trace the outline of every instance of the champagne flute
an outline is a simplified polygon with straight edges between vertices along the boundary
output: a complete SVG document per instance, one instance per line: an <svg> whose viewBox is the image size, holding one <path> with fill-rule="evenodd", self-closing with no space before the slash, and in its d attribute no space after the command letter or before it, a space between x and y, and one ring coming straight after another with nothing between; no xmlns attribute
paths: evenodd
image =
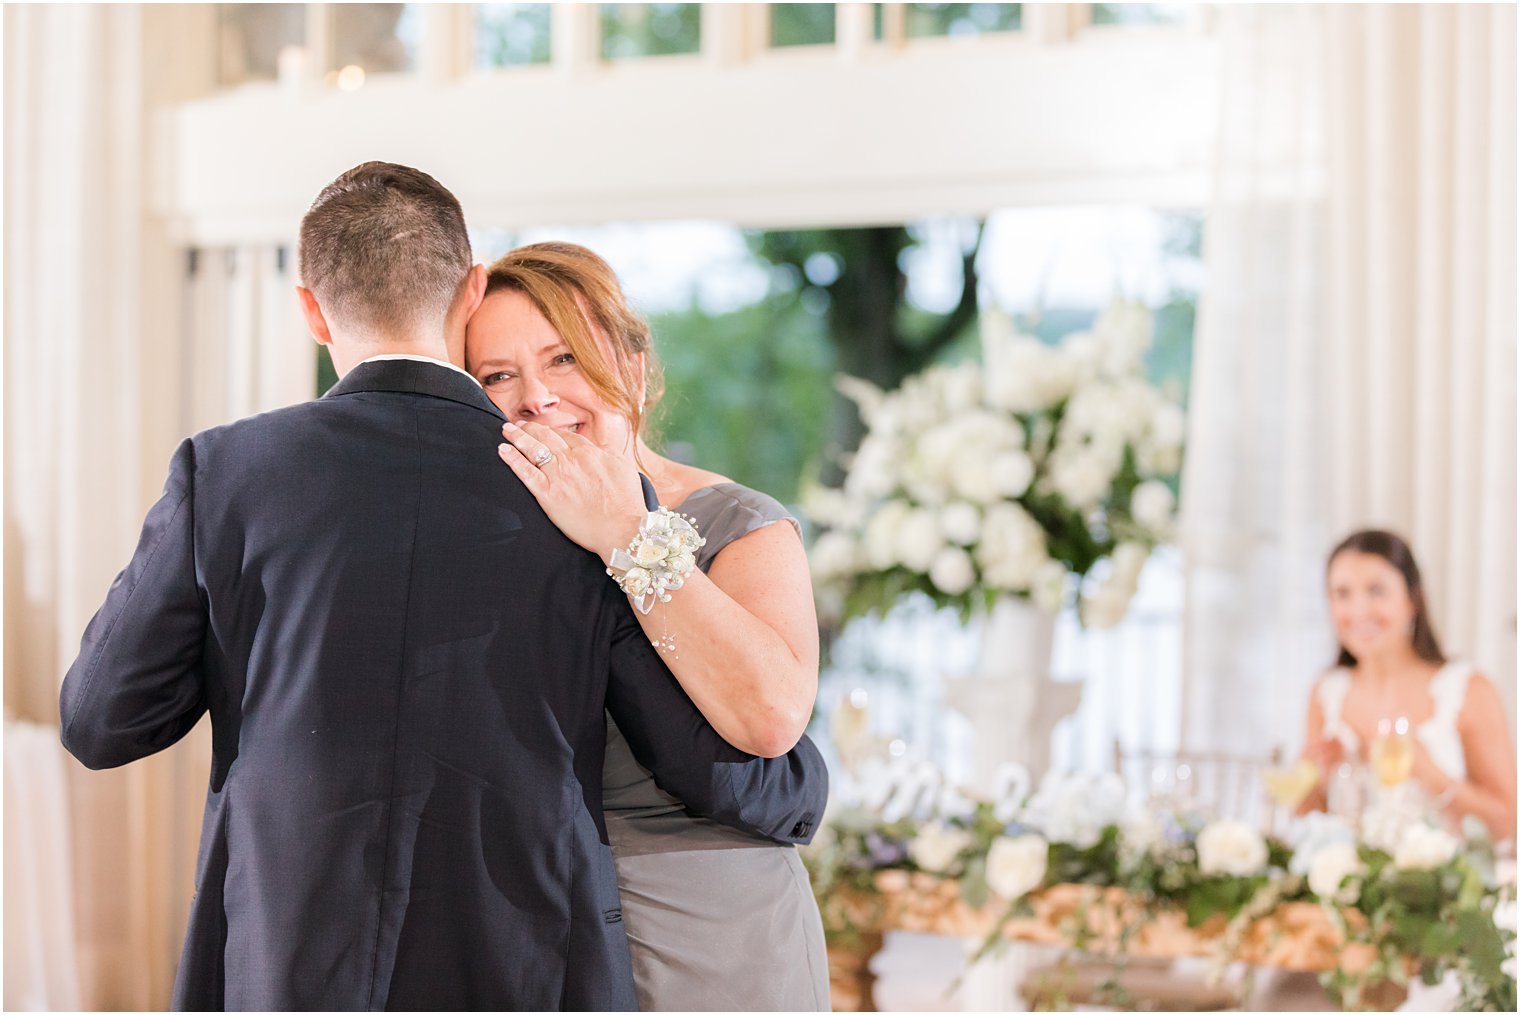
<svg viewBox="0 0 1520 1015"><path fill-rule="evenodd" d="M1386 787L1396 786L1407 780L1412 772L1414 756L1413 744L1409 734L1408 718L1400 716L1395 719L1382 719L1378 725L1378 734L1373 742L1369 753L1374 772L1380 784Z"/></svg>
<svg viewBox="0 0 1520 1015"><path fill-rule="evenodd" d="M1275 767L1266 769L1263 775L1268 793L1278 804L1291 814L1317 785L1320 777L1320 767L1311 759L1299 759L1292 767Z"/></svg>

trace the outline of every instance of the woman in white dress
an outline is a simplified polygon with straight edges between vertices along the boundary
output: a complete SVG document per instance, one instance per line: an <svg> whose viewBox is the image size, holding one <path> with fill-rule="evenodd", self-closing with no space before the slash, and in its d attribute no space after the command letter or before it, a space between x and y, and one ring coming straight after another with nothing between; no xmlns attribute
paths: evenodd
<svg viewBox="0 0 1520 1015"><path fill-rule="evenodd" d="M637 617L676 678L714 728L735 747L755 755L781 756L799 741L810 715L817 686L818 642L810 579L798 525L774 499L717 474L662 457L646 444L640 431L661 389L647 326L628 306L615 275L601 257L572 243L539 243L513 250L489 268L486 299L468 325L466 364L508 419L500 452L563 533L616 569L615 549L629 546L646 512L638 471L648 476L661 503L692 519L705 540L683 585ZM680 801L659 789L610 721L602 800L615 861L638 998L642 1010L830 1010L827 965L821 921L805 869L793 847L763 840L687 813Z"/></svg>
<svg viewBox="0 0 1520 1015"><path fill-rule="evenodd" d="M1322 778L1301 809L1327 809L1328 780L1341 761L1370 761L1369 750L1378 738L1403 732L1412 753L1407 777L1423 796L1425 806L1454 827L1467 814L1482 820L1496 842L1514 838L1516 823L1516 760L1502 702L1493 684L1465 662L1446 660L1429 617L1419 571L1409 547L1396 534L1368 529L1351 534L1331 553L1327 567L1327 594L1340 650L1336 665L1317 682L1309 702L1304 757L1317 763Z"/></svg>

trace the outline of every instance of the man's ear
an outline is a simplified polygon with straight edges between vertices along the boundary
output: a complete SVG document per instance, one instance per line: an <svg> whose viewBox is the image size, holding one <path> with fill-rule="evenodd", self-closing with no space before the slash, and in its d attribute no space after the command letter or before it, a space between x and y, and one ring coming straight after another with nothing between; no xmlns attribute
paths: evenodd
<svg viewBox="0 0 1520 1015"><path fill-rule="evenodd" d="M476 311L484 299L487 283L487 271L483 264L477 263L472 266L464 282L463 303L464 319L468 320Z"/></svg>
<svg viewBox="0 0 1520 1015"><path fill-rule="evenodd" d="M314 294L308 288L297 286L296 291L300 301L302 312L309 330L316 341L323 345L330 345L332 338L325 316Z"/></svg>

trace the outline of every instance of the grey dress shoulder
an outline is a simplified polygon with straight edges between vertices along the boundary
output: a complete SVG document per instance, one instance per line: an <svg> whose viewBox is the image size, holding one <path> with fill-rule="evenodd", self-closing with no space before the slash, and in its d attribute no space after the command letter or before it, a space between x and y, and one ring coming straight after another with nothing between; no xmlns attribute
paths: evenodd
<svg viewBox="0 0 1520 1015"><path fill-rule="evenodd" d="M827 963L822 924L807 874L794 847L770 842L687 812L679 800L658 788L649 772L638 764L610 717L603 781L606 824L615 862L640 1009L647 1011L775 1010L830 1011ZM756 529L779 522L798 524L775 499L738 484L726 483L699 489L674 510L693 519L707 542L698 555L698 566L706 572L723 547Z"/></svg>

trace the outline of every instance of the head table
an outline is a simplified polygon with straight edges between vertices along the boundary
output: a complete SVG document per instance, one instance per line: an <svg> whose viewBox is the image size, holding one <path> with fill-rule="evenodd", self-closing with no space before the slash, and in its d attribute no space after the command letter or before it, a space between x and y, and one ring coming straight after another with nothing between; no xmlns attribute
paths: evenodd
<svg viewBox="0 0 1520 1015"><path fill-rule="evenodd" d="M1074 927L1082 925L1082 951L1093 954L1155 959L1228 957L1254 965L1303 972L1364 969L1374 958L1371 948L1354 942L1348 945L1326 909L1316 902L1287 901L1241 928L1239 940L1223 950L1230 924L1219 914L1192 928L1179 908L1163 904L1148 905L1121 888L1079 884L1056 884L1028 895L1030 914L1003 921L1002 935L1010 940L1066 948L1072 947ZM921 873L886 869L875 876L876 894L840 889L825 902L829 924L850 926L852 932L837 936L828 953L835 1011L874 1011L872 959L881 948L886 931L905 931L983 940L997 929L1007 905L968 906L953 881ZM1393 1010L1405 997L1404 989L1386 980L1363 993L1363 1003L1375 1010ZM1353 925L1362 917L1352 910L1344 915Z"/></svg>

